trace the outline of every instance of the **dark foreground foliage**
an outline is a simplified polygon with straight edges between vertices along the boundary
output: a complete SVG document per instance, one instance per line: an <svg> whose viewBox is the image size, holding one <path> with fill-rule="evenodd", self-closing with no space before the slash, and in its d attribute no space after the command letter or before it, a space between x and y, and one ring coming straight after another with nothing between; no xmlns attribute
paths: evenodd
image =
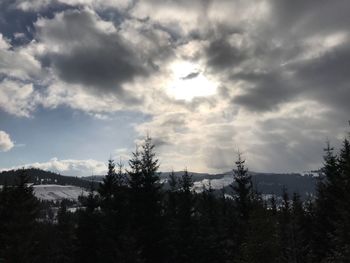
<svg viewBox="0 0 350 263"><path fill-rule="evenodd" d="M234 262L318 262L350 262L350 140L345 139L340 153L336 155L329 145L325 152L323 173L318 184L316 196L305 202L296 194L290 197L284 188L283 200L279 203L274 197L267 201L254 191L254 186L245 166L245 161L239 156L233 174L236 183L231 187L235 194L231 198L223 191L221 196L215 195L209 184L200 194L192 191L193 181L186 169L180 179L173 172L169 177L169 189L163 191L158 172L159 163L154 153L154 146L150 138L146 138L143 145L134 152L129 164L129 170L125 173L121 164L115 164L113 160L109 161L108 173L98 189L91 186L90 194L80 199L81 209L73 213L68 211L66 202L62 202L56 217L41 215L40 210L44 208L33 195L33 190L27 183L28 178L24 172L20 173L15 184L4 185L0 192L0 262L12 263L31 262L140 262L145 263L170 262Z"/></svg>

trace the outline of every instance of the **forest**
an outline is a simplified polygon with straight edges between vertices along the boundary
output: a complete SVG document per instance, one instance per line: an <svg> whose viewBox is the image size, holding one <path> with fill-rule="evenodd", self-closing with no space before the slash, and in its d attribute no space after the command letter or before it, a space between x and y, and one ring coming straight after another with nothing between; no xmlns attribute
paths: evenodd
<svg viewBox="0 0 350 263"><path fill-rule="evenodd" d="M170 187L165 189L160 181L159 172L159 162L151 138L146 137L141 146L133 153L126 169L119 163L109 160L108 173L98 186L91 184L89 194L79 198L80 205L76 212L68 211L66 202L62 201L56 217L50 214L50 208L44 205L34 196L32 186L27 183L28 177L24 170L17 177L14 183L3 185L0 191L0 262L12 263L67 262L124 262L156 263L189 262L235 262L294 262L350 262L350 137L344 139L340 150L336 151L328 144L325 149L322 172L318 180L315 195L303 201L297 193L290 195L284 188L282 202L277 202L275 197L265 201L254 187L243 156L239 154L232 172L234 183L231 187L231 196L223 190L221 195L214 194L210 186L199 192L192 191L193 181L190 173L186 169L180 177L171 172L168 179Z"/></svg>

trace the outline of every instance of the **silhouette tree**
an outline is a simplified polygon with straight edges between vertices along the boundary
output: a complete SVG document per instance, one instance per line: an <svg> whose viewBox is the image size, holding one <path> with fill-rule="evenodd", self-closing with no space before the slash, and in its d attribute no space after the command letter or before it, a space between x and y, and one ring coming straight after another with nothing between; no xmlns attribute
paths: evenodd
<svg viewBox="0 0 350 263"><path fill-rule="evenodd" d="M28 177L23 168L16 179L15 185L11 186L5 186L0 195L1 200L0 205L0 258L5 262L21 263L22 262L29 262L32 257L35 250L36 241L34 236L36 225L37 227L36 219L39 214L39 203L34 195L32 186L28 185Z"/></svg>
<svg viewBox="0 0 350 263"><path fill-rule="evenodd" d="M334 250L329 260L340 262L348 262L350 255L350 188L350 144L349 139L345 138L337 160L338 161L339 177L339 187L335 188L340 192L334 193L338 195L335 195L336 199L334 204L334 208L336 210L337 216L334 221L334 233L332 237L334 244Z"/></svg>
<svg viewBox="0 0 350 263"><path fill-rule="evenodd" d="M235 196L234 197L236 209L238 214L237 219L235 231L235 236L236 240L234 241L239 255L243 251L242 244L245 236L247 232L249 217L252 206L253 193L251 177L248 173L248 169L246 169L244 163L246 162L242 158L241 153L238 153L238 158L236 162L236 170L233 171L234 183L230 185L234 191Z"/></svg>
<svg viewBox="0 0 350 263"><path fill-rule="evenodd" d="M179 182L179 195L178 193L179 202L177 222L177 229L179 237L178 242L176 246L178 251L178 262L190 262L195 259L193 257L195 242L195 230L194 207L194 196L192 190L193 183L192 179L192 175L189 174L186 168Z"/></svg>
<svg viewBox="0 0 350 263"><path fill-rule="evenodd" d="M112 200L115 194L117 186L117 178L115 170L115 165L114 160L110 159L108 161L108 171L107 175L103 178L103 182L101 183L100 184L98 190L101 197L101 208L104 209L110 210L110 209L112 205Z"/></svg>
<svg viewBox="0 0 350 263"><path fill-rule="evenodd" d="M178 262L179 255L178 250L177 244L179 244L180 240L177 226L178 220L178 207L179 191L178 193L179 181L176 176L174 171L172 171L169 176L168 179L169 184L169 188L166 192L165 198L166 196L165 205L165 219L167 223L166 226L167 230L166 235L166 243L167 252L166 250L167 258L168 262Z"/></svg>
<svg viewBox="0 0 350 263"><path fill-rule="evenodd" d="M333 238L335 231L335 227L334 223L339 216L337 210L333 208L338 205L339 197L338 197L341 193L342 183L340 179L339 168L337 161L337 157L334 153L334 149L330 147L329 143L327 143L327 148L325 148L324 165L320 179L317 185L317 197L315 201L315 212L314 232L312 240L312 248L314 261L318 262L326 258L331 256L334 246Z"/></svg>
<svg viewBox="0 0 350 263"><path fill-rule="evenodd" d="M249 216L249 212L253 195L252 186L251 175L249 175L248 170L244 166L245 160L242 159L241 153L238 153L238 159L235 163L236 165L236 169L234 172L234 184L230 186L232 187L236 194L235 201L236 199L237 208L240 214L241 221L247 221Z"/></svg>
<svg viewBox="0 0 350 263"><path fill-rule="evenodd" d="M272 211L268 210L260 198L255 198L252 203L251 210L249 215L249 219L247 225L247 229L245 234L240 248L241 252L236 262L262 263L266 262L267 263L279 262L278 259L278 252L277 236L274 217Z"/></svg>
<svg viewBox="0 0 350 263"><path fill-rule="evenodd" d="M90 263L97 262L103 258L100 247L102 242L100 242L102 237L100 231L101 215L98 210L99 202L98 198L94 192L93 186L91 187L89 193L87 197L83 196L80 197L80 201L84 209L80 209L77 213L77 223L76 234L77 240L76 245L77 249L76 254L76 262L83 262Z"/></svg>
<svg viewBox="0 0 350 263"><path fill-rule="evenodd" d="M158 171L159 165L154 152L154 145L151 138L148 135L142 144L140 152L138 149L133 153L133 157L129 161L130 170L128 172L130 179L131 194L130 203L133 215L132 223L132 227L137 244L137 252L144 261L145 263L152 262L162 262L162 258L164 257L164 251L162 244L164 241L164 227L163 223L161 202L162 198L160 189L161 187Z"/></svg>

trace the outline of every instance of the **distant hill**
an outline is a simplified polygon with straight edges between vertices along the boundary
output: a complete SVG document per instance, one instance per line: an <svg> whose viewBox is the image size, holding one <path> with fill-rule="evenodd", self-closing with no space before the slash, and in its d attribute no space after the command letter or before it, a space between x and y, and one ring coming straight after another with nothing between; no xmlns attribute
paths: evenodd
<svg viewBox="0 0 350 263"><path fill-rule="evenodd" d="M273 173L262 173L250 172L255 190L262 194L272 194L280 196L284 187L286 188L289 194L298 193L303 198L314 194L316 185L317 179L313 174L302 175L298 173L283 174ZM194 183L195 190L201 190L205 186L211 185L212 188L218 190L224 189L227 194L232 192L230 185L233 181L233 172L228 172L220 174L194 173L191 173ZM161 178L165 183L170 173L161 173ZM182 172L175 172L175 175L179 177L184 173Z"/></svg>
<svg viewBox="0 0 350 263"><path fill-rule="evenodd" d="M27 169L23 169L4 171L0 172L0 185L6 184L10 185L15 184L16 176L22 172L24 172L28 175L29 179L29 183L33 183L35 185L47 184L66 185L70 185L85 188L89 188L91 182L77 177L67 176L61 175L56 173L35 168L29 168Z"/></svg>
<svg viewBox="0 0 350 263"><path fill-rule="evenodd" d="M299 194L304 198L314 194L317 178L311 174L302 175L297 173L288 174L266 173L259 173L251 172L254 188L260 193L269 195L270 194L281 195L283 187L286 187L290 195L295 192ZM105 176L100 175L84 177L78 178L79 177L66 176L55 173L34 168L24 170L29 177L29 182L38 185L45 185L49 184L60 185L68 185L80 187L87 189L89 188L92 182L97 186ZM196 191L201 191L204 185L208 187L210 182L213 189L218 190L224 189L227 194L232 192L230 185L233 181L233 177L232 172L230 172L219 174L197 173L188 172L192 175L194 183L194 187ZM21 172L21 170L11 170L9 171L4 171L0 173L0 185L6 184L13 184L17 174ZM159 174L165 189L168 187L167 182L170 172L164 172ZM184 171L178 171L174 174L180 178Z"/></svg>

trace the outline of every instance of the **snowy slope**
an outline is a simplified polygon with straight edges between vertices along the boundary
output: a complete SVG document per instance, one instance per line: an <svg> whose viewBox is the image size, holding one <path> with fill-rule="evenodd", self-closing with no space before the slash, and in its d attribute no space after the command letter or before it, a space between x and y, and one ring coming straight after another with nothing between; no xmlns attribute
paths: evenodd
<svg viewBox="0 0 350 263"><path fill-rule="evenodd" d="M77 200L80 195L88 195L87 191L82 188L76 186L64 185L35 185L33 186L35 195L39 199L52 201L57 200L68 199L73 200Z"/></svg>
<svg viewBox="0 0 350 263"><path fill-rule="evenodd" d="M209 188L209 185L211 185L211 188L216 190L221 189L228 186L233 183L233 176L230 174L224 174L224 175L222 178L218 179L202 179L204 180L194 182L194 186L193 187L196 192L202 191L203 187Z"/></svg>

